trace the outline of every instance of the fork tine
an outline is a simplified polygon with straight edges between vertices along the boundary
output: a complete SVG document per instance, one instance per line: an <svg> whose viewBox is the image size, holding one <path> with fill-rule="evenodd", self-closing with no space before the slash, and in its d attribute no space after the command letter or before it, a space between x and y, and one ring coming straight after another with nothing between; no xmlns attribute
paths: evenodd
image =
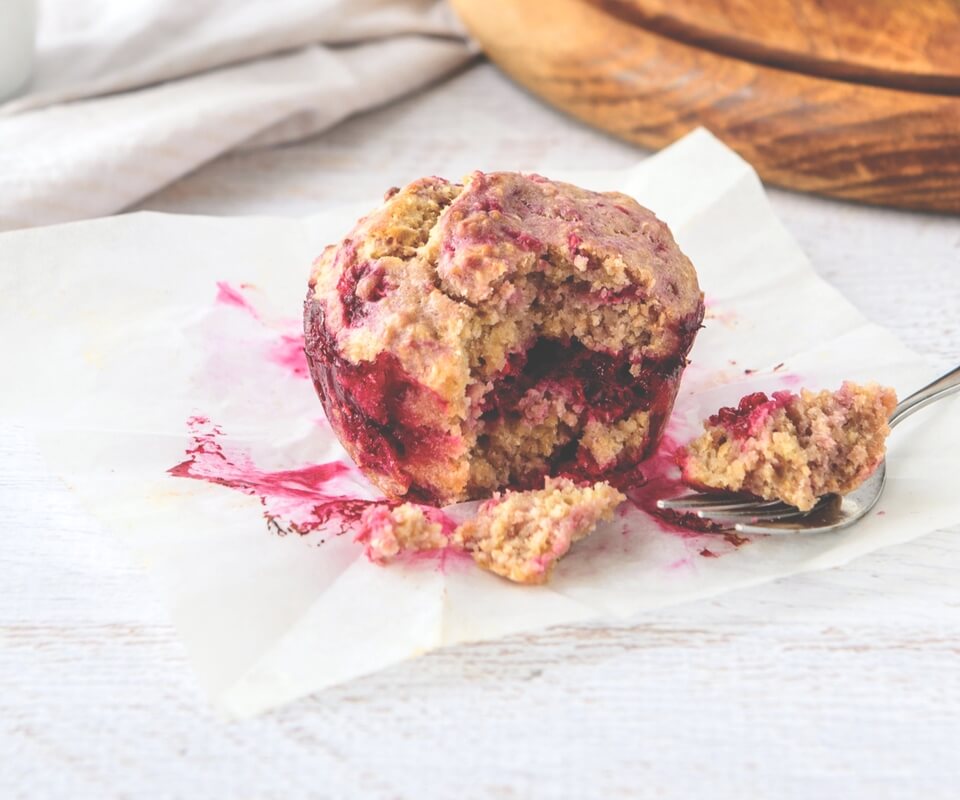
<svg viewBox="0 0 960 800"><path fill-rule="evenodd" d="M706 496L689 495L682 497L657 500L657 507L663 510L685 511L689 512L714 510L718 511L751 510L761 510L781 505L779 501L770 501L746 500L735 498L726 499Z"/></svg>
<svg viewBox="0 0 960 800"><path fill-rule="evenodd" d="M755 516L759 514L765 515L787 509L794 509L790 506L786 506L778 500L768 501L758 501L719 503L697 506L696 513L703 517L715 514L735 514L739 516Z"/></svg>
<svg viewBox="0 0 960 800"><path fill-rule="evenodd" d="M740 520L745 524L752 523L760 523L794 519L805 516L809 513L785 504L778 503L773 506L758 508L751 510L747 509L724 511L697 510L696 515L700 518L720 521L733 522Z"/></svg>
<svg viewBox="0 0 960 800"><path fill-rule="evenodd" d="M736 523L734 526L734 532L746 535L759 535L784 536L795 535L799 533L816 532L821 532L818 528L809 529L802 525L790 525L789 522L785 523L776 522L771 525L742 523Z"/></svg>
<svg viewBox="0 0 960 800"><path fill-rule="evenodd" d="M866 507L855 506L844 511L836 495L828 495L821 498L813 508L808 511L776 518L762 516L748 521L738 522L734 521L734 528L739 534L786 535L800 533L821 533L841 530L857 521L871 508L876 498Z"/></svg>

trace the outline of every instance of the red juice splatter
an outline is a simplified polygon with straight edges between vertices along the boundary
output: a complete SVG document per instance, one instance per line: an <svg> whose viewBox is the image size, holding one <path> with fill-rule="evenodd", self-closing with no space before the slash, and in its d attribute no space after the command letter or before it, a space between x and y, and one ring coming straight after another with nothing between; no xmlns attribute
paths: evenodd
<svg viewBox="0 0 960 800"><path fill-rule="evenodd" d="M713 535L724 531L722 526L691 514L659 509L656 504L659 499L674 497L689 492L689 487L681 480L679 468L676 463L676 454L679 444L672 436L665 434L655 454L626 473L611 479L612 483L625 493L630 503L657 524L661 531L687 539L698 539L706 533ZM750 540L731 532L725 532L722 537L716 537L715 542L725 542L733 547L721 550L704 548L698 551L699 555L709 558L718 558ZM669 569L679 568L679 563L669 565ZM689 563L689 559L681 559L682 563Z"/></svg>
<svg viewBox="0 0 960 800"><path fill-rule="evenodd" d="M713 298L705 296L704 301L705 314L704 315L704 320L714 320L729 327L734 327L737 323L737 315L731 311L718 309L717 305L717 301Z"/></svg>
<svg viewBox="0 0 960 800"><path fill-rule="evenodd" d="M403 551L396 558L396 562L416 564L428 561L433 563L437 571L445 573L453 566L473 565L474 561L472 556L465 550L452 544L443 548L430 550L410 551Z"/></svg>
<svg viewBox="0 0 960 800"><path fill-rule="evenodd" d="M219 281L216 283L217 289L216 302L221 304L228 305L242 309L255 319L260 320L260 315L250 302L245 298L240 289L235 288L225 281Z"/></svg>
<svg viewBox="0 0 960 800"><path fill-rule="evenodd" d="M280 327L291 332L277 332L277 341L268 349L267 356L271 362L284 369L292 376L301 379L309 379L309 372L304 349L304 337L300 320L281 320ZM250 284L242 284L237 288L224 281L216 282L217 289L216 302L237 308L247 313L250 317L267 326L260 313L244 294L243 289L250 288Z"/></svg>
<svg viewBox="0 0 960 800"><path fill-rule="evenodd" d="M363 512L375 507L392 508L400 502L384 499L373 500L346 493L332 485L339 479L355 472L354 466L338 461L304 466L296 469L269 471L258 468L248 454L235 447L225 446L221 441L225 435L222 428L200 414L187 419L192 443L186 450L187 459L168 470L169 475L213 483L259 498L268 530L281 535L292 533L303 535L322 530L332 530L337 536L359 528ZM400 553L403 561L418 562L428 559L436 562L437 569L445 571L449 564L473 558L453 545L442 549ZM451 536L457 523L438 508L420 505L429 519L440 524L444 535Z"/></svg>
<svg viewBox="0 0 960 800"><path fill-rule="evenodd" d="M803 378L797 374L791 373L784 374L777 374L781 384L791 388L795 388L799 386L803 383Z"/></svg>
<svg viewBox="0 0 960 800"><path fill-rule="evenodd" d="M692 515L662 510L657 507L657 500L677 496L688 492L689 488L682 482L675 458L679 443L669 435L664 434L656 453L629 471L611 478L611 483L624 492L631 503L650 517L663 531L686 537L699 536L703 531L704 521Z"/></svg>
<svg viewBox="0 0 960 800"><path fill-rule="evenodd" d="M269 471L258 468L247 454L236 448L225 447L221 442L223 430L206 417L197 415L186 420L191 436L191 446L186 449L187 459L167 471L175 477L188 478L216 484L259 498L268 527L279 534L294 533L302 535L332 526L341 534L357 521L364 510L374 505L390 505L392 501L367 499L339 491L331 485L337 479L351 473L354 468L340 461L305 466L289 470Z"/></svg>
<svg viewBox="0 0 960 800"><path fill-rule="evenodd" d="M271 360L276 364L287 369L294 377L306 379L310 376L304 348L304 334L293 335L289 334L281 334L279 341L271 348L270 353Z"/></svg>

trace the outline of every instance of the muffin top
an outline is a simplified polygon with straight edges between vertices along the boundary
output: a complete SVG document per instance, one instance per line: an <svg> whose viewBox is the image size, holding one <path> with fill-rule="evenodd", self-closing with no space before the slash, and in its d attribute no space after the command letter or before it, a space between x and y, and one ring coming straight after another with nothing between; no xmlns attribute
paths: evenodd
<svg viewBox="0 0 960 800"><path fill-rule="evenodd" d="M460 419L470 415L464 401L471 383L487 380L503 371L511 354L528 348L539 337L567 340L574 337L589 350L627 355L634 365L685 355L700 321L702 297L694 268L675 243L667 226L632 198L616 192L598 193L530 174L474 172L460 185L435 177L419 179L402 189L389 191L381 207L362 219L339 245L328 247L315 263L310 283L312 301L322 304L326 326L343 358L355 363L374 360L381 352L394 355L407 373L449 402Z"/></svg>

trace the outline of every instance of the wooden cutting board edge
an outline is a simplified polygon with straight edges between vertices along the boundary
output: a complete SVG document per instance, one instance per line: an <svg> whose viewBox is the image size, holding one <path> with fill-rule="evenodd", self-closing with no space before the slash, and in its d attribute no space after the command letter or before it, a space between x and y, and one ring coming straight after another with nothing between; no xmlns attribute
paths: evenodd
<svg viewBox="0 0 960 800"><path fill-rule="evenodd" d="M765 181L788 188L877 205L960 213L960 97L906 91L816 77L750 63L671 40L610 15L585 0L553 0L549 3L514 0L451 0L464 23L493 61L524 87L571 115L624 139L649 148L660 148L702 124L753 164Z"/></svg>
<svg viewBox="0 0 960 800"><path fill-rule="evenodd" d="M610 15L669 38L736 58L822 77L939 94L960 94L960 3L955 0L914 0L909 5L889 0L863 0L857 2L778 0L658 0L588 0Z"/></svg>

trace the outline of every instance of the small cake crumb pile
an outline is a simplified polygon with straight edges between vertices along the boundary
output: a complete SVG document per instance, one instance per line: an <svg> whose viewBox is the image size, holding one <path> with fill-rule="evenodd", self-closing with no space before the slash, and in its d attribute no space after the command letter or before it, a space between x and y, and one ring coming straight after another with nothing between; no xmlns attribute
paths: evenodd
<svg viewBox="0 0 960 800"><path fill-rule="evenodd" d="M464 548L481 567L516 582L530 584L545 583L557 560L567 553L573 543L589 535L601 520L611 519L617 506L627 498L604 481L582 488L566 478L546 478L544 490L499 493L481 505L476 519L466 522L457 528L453 536L454 543Z"/></svg>
<svg viewBox="0 0 960 800"><path fill-rule="evenodd" d="M499 493L479 507L477 517L460 525L448 537L442 523L430 518L443 513L407 502L396 507L374 506L363 513L357 540L365 544L365 555L376 564L386 564L402 553L435 550L452 547L468 552L480 567L518 583L541 584L547 580L556 562L567 553L573 543L591 534L601 520L610 520L617 506L627 498L604 481L582 488L567 478L546 478L544 489Z"/></svg>
<svg viewBox="0 0 960 800"><path fill-rule="evenodd" d="M811 509L820 497L829 494L845 494L856 488L874 472L885 456L885 440L890 431L888 420L897 402L894 390L873 384L862 386L846 381L837 392L778 392L769 397L761 392L744 397L736 408L722 408L704 423L705 433L678 452L677 459L683 473L683 480L695 489L744 493L768 500L777 499L805 511Z"/></svg>
<svg viewBox="0 0 960 800"><path fill-rule="evenodd" d="M364 512L360 521L360 529L356 539L365 545L365 554L373 563L384 564L403 552L438 550L448 546L450 538L444 533L442 523L429 519L423 508L413 503L405 503L396 507L373 506Z"/></svg>

